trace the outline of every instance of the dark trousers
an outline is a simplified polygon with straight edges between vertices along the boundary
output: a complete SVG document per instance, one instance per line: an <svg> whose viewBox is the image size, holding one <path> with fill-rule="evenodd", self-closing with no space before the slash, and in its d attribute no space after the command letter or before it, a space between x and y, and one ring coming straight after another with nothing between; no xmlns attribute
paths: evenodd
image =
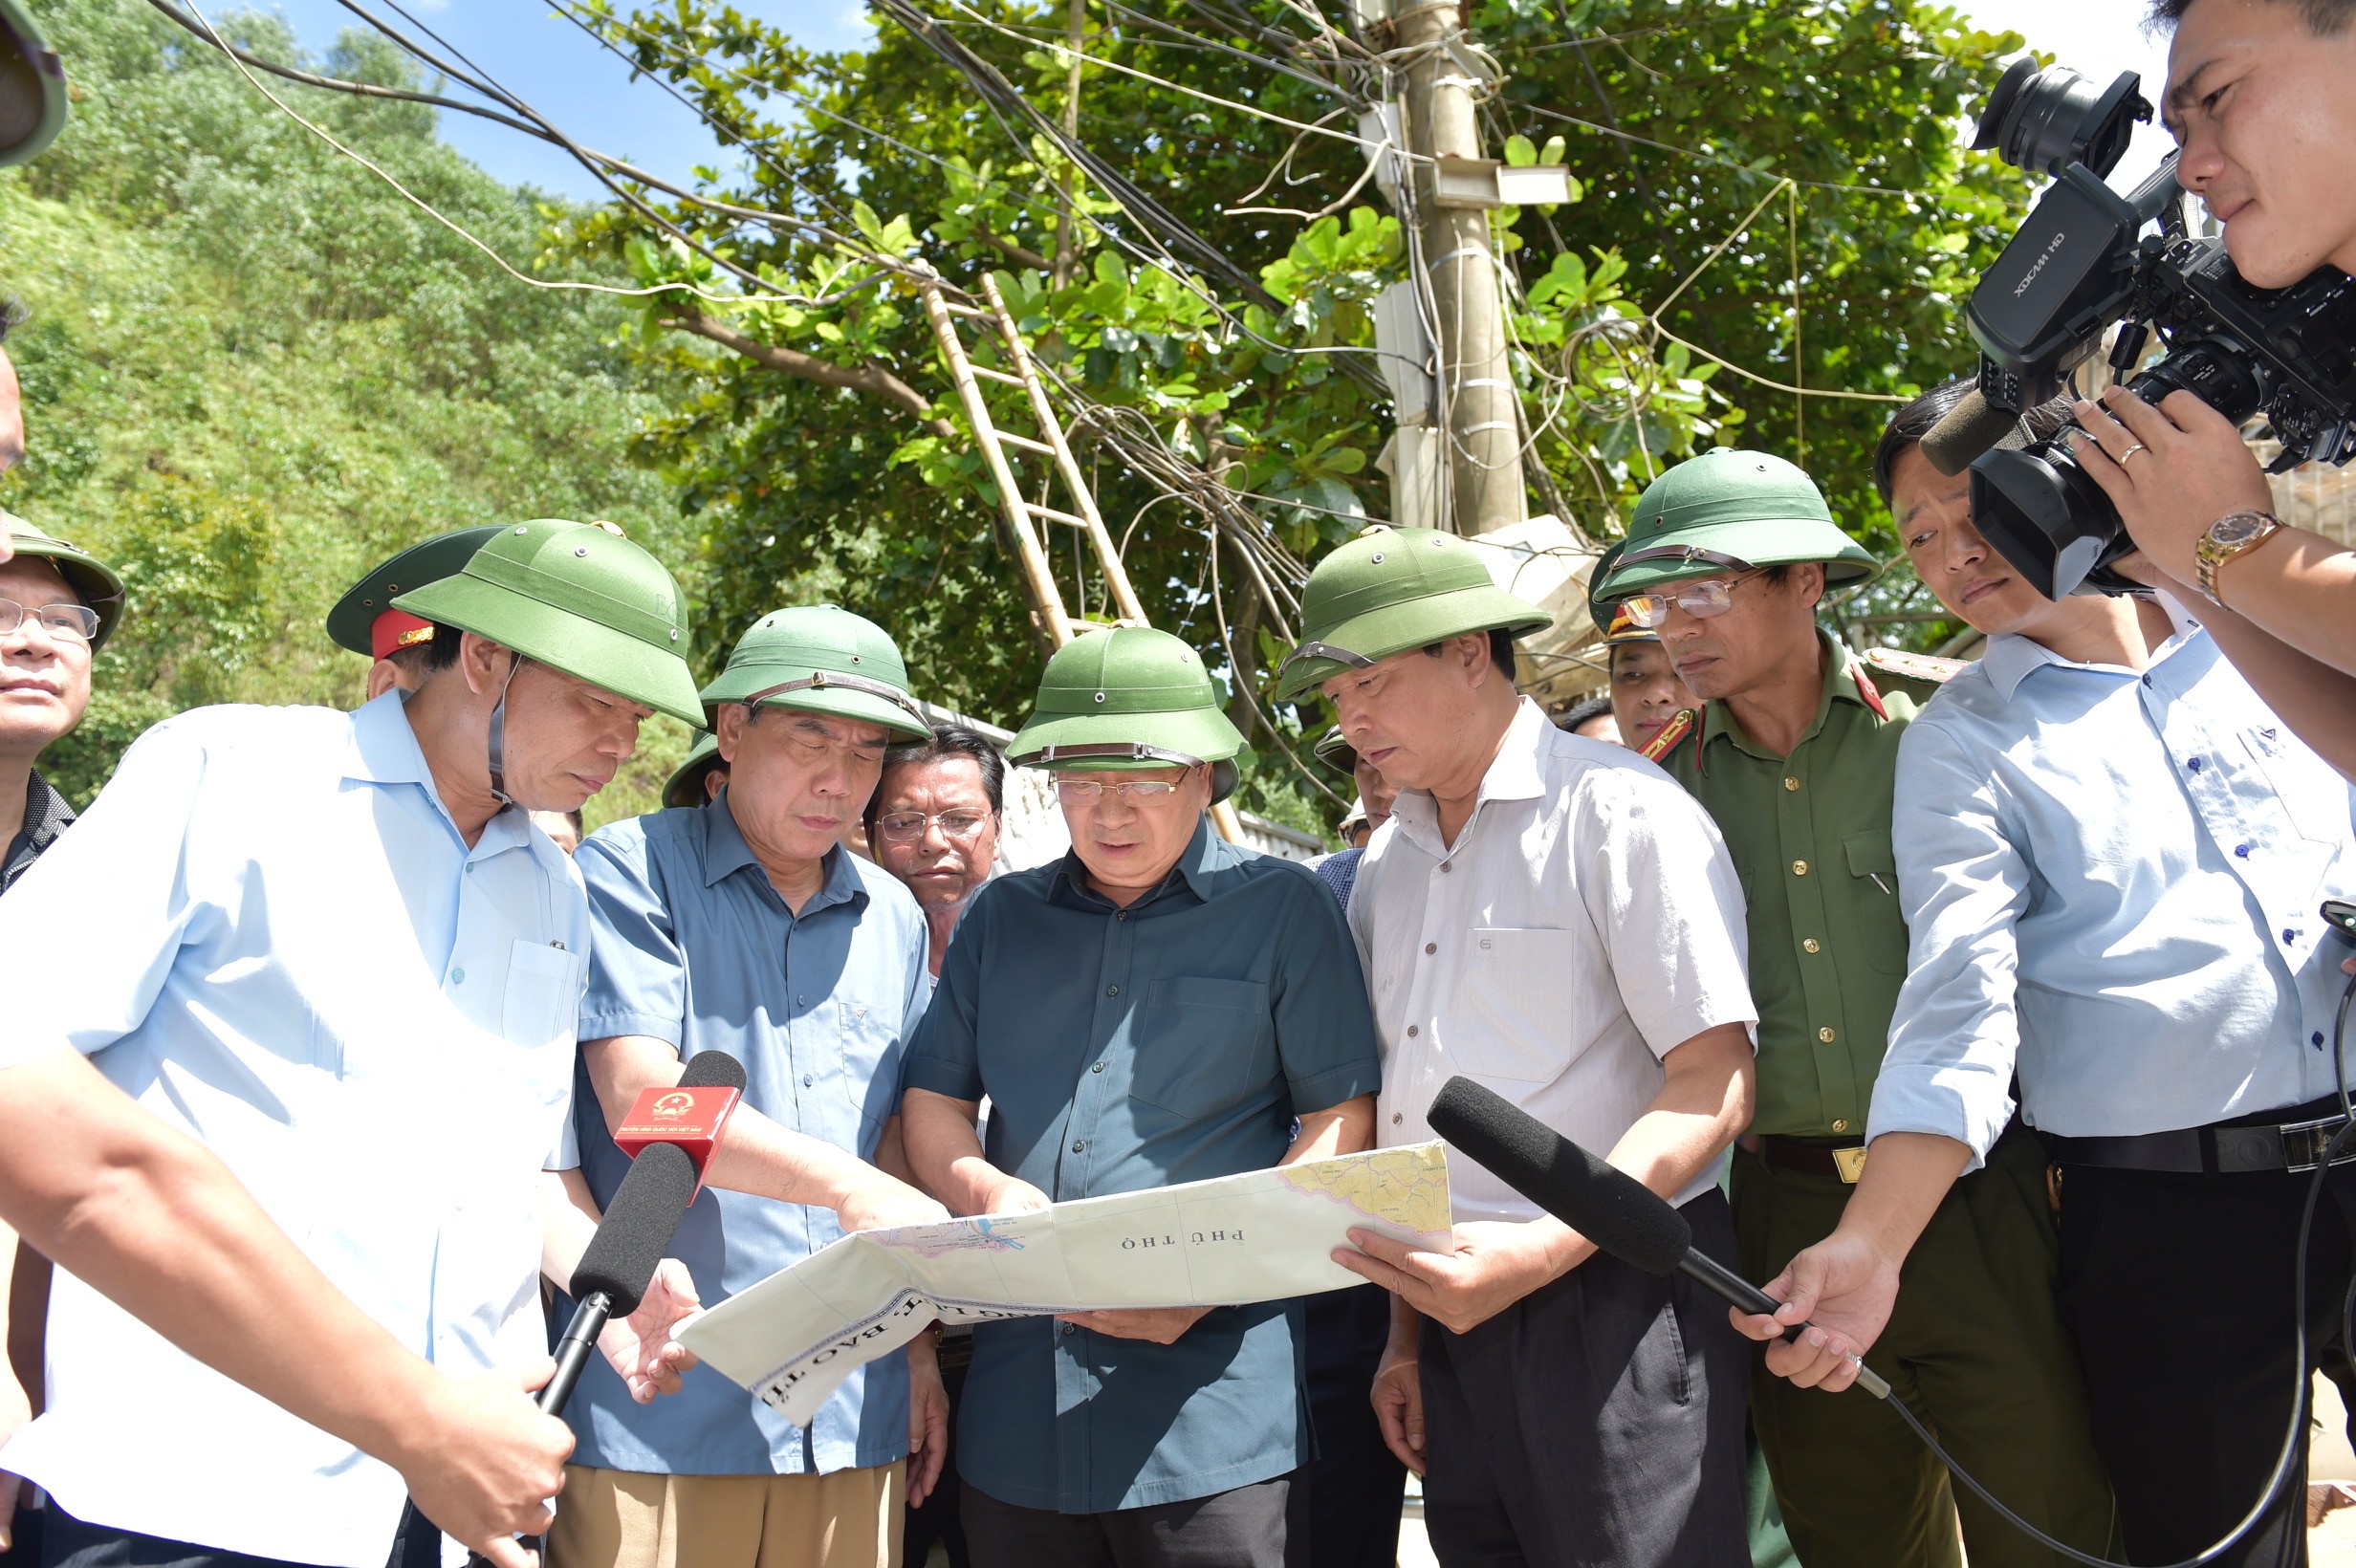
<svg viewBox="0 0 2356 1568"><path fill-rule="evenodd" d="M1010 1505L969 1485L962 1488L963 1521L976 1568L1305 1568L1307 1492L1298 1471L1196 1499L1090 1514L1071 1514Z"/></svg>
<svg viewBox="0 0 2356 1568"><path fill-rule="evenodd" d="M302 1568L297 1564L90 1524L62 1512L52 1499L44 1525L44 1568ZM410 1505L404 1508L387 1559L387 1568L439 1568L442 1535Z"/></svg>
<svg viewBox="0 0 2356 1568"><path fill-rule="evenodd" d="M2061 1225L2062 1305L2080 1344L2091 1393L2094 1437L2118 1496L2128 1561L2158 1564L2187 1558L2222 1536L2254 1505L2289 1426L2293 1398L2341 1339L2340 1311L2356 1261L2356 1168L2335 1168L2318 1204L2308 1252L2305 1366L2293 1365L2292 1295L2297 1231L2310 1174L2171 1175L2072 1165L2063 1169ZM2300 1422L2296 1468L2274 1511L2246 1545L2224 1560L2234 1568L2299 1568L2307 1561L2303 1513L2307 1424Z"/></svg>
<svg viewBox="0 0 2356 1568"><path fill-rule="evenodd" d="M1719 1299L1682 1275L1652 1276L1607 1255L1598 1255L1460 1337L1427 1322L1421 1362L1428 1456L1424 1514L1434 1554L1446 1568L1748 1568L1744 1497L1744 1390L1749 1356ZM1736 1249L1725 1197L1714 1188L1683 1206L1697 1248L1732 1268Z"/></svg>
<svg viewBox="0 0 2356 1568"><path fill-rule="evenodd" d="M1389 1293L1372 1284L1305 1297L1306 1383L1318 1455L1304 1477L1309 1496L1308 1568L1395 1568L1407 1471L1384 1443L1370 1399L1372 1383L1388 1337L1391 1310Z"/></svg>
<svg viewBox="0 0 2356 1568"><path fill-rule="evenodd" d="M903 1568L925 1568L936 1543L943 1548L950 1568L970 1568L971 1559L961 1518L955 1436L965 1383L971 1359L971 1334L945 1336L938 1348L942 1377L949 1403L949 1439L939 1481L922 1506L908 1511L904 1525Z"/></svg>
<svg viewBox="0 0 2356 1568"><path fill-rule="evenodd" d="M2029 1521L2083 1551L2103 1557L2112 1544L2115 1507L2089 1431L2085 1382L2058 1300L2059 1244L2045 1184L2046 1155L2034 1135L2018 1128L1999 1140L1983 1168L1957 1181L1908 1257L1894 1313L1866 1361L1931 1426L1961 1463ZM1753 1357L1751 1412L1796 1556L1808 1568L1960 1568L1966 1551L1973 1568L2057 1568L2065 1561L2014 1530L1950 1476L1887 1406L1856 1390L1829 1396L1767 1374L1762 1352ZM1834 1177L1772 1168L1737 1149L1732 1187L1746 1276L1773 1279L1798 1252L1830 1234L1855 1189Z"/></svg>

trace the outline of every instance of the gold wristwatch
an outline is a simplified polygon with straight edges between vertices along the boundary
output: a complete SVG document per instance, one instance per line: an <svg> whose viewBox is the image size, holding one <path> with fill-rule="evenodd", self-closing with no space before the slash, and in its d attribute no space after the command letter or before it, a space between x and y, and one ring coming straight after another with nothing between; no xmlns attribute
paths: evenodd
<svg viewBox="0 0 2356 1568"><path fill-rule="evenodd" d="M2223 564L2258 547L2285 526L2276 517L2264 512L2247 511L2233 512L2215 521L2201 536L2196 545L2196 587L2212 603L2224 607L2217 587L2217 573Z"/></svg>

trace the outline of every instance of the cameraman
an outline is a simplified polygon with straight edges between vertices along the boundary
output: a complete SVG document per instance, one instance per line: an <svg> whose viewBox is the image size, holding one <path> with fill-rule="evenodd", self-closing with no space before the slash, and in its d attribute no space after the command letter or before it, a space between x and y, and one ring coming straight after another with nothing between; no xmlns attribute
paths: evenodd
<svg viewBox="0 0 2356 1568"><path fill-rule="evenodd" d="M2356 551L2274 519L2268 481L2232 423L2190 392L2173 392L2155 407L2116 387L2097 402L2079 402L2072 451L2113 501L2144 558L2122 566L2194 606L2220 646L2289 726L2346 776L2356 777ZM2222 225L2227 250L2244 280L2266 290L2294 284L2323 263L2356 274L2356 0L2155 0L2153 19L2175 28L2163 120L2181 146L2177 179Z"/></svg>
<svg viewBox="0 0 2356 1568"><path fill-rule="evenodd" d="M2356 795L2280 727L2201 628L2177 633L2155 605L2096 595L2045 599L1987 544L1972 522L1968 479L1941 479L1914 443L1967 386L1937 388L1895 419L1874 465L1909 559L1945 607L1990 637L1987 650L1913 720L1900 745L1891 831L1911 952L1870 1108L1866 1167L1831 1237L1802 1252L1768 1289L1784 1322L1814 1321L1801 1342L1768 1346L1768 1368L1800 1383L1843 1389L1854 1377L1844 1355L1874 1344L1901 1296L1938 1284L1900 1271L1953 1180L1980 1164L2013 1116L2011 1082L2057 1166L2060 1301L2085 1370L2094 1441L2112 1481L2129 1561L2173 1562L2210 1545L2250 1510L2281 1445L2295 1389L2339 1341L2341 1299L2356 1268L2356 1165L2334 1170L2317 1210L2307 1256L2306 1366L2297 1366L2284 1305L2314 1155L2341 1125L2332 1038L2345 948L2316 915L2318 901L2356 892ZM2294 1485L2226 1563L2273 1563L2303 1524ZM2017 1378L1987 1387L1992 1404L2019 1399ZM1743 1318L1745 1332L1770 1339L1775 1320Z"/></svg>

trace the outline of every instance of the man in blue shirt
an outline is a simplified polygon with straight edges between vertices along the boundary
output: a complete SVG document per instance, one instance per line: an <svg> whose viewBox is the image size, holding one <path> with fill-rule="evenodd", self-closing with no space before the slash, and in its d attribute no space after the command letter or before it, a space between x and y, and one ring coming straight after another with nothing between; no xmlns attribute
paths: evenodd
<svg viewBox="0 0 2356 1568"><path fill-rule="evenodd" d="M897 1117L902 1044L924 1008L927 928L916 901L889 875L840 847L876 786L888 740L928 734L895 643L878 625L829 604L774 611L747 631L703 701L713 706L729 783L711 802L616 824L592 835L576 857L589 888L595 945L580 1023L584 1089L577 1098L584 1172L602 1202L629 1166L608 1134L646 1085L677 1082L687 1056L720 1048L745 1063L748 1089L672 1246L711 1305L856 1230L944 1218L942 1208L885 1172L904 1171ZM707 1368L661 1407L640 1406L615 1378L592 1367L566 1411L580 1440L550 1549L552 1563L593 1568L880 1568L891 1561L903 1499L921 1501L940 1470L946 1409L928 1340L856 1371L803 1430Z"/></svg>
<svg viewBox="0 0 2356 1568"><path fill-rule="evenodd" d="M951 941L933 1002L909 1054L905 1110L912 1165L959 1214L999 1213L1227 1175L1368 1147L1380 1068L1363 980L1340 909L1312 873L1213 838L1204 813L1233 789L1241 742L1193 648L1165 632L1126 627L1088 634L1050 660L1031 719L1009 749L1012 761L1053 769L1074 848L1061 861L989 882ZM1298 1302L1100 1313L977 1325L958 1432L966 1530L975 1568L1050 1568L1060 1563L1276 1568L1301 1560L1302 1468L1312 1453L1303 1401ZM992 1101L986 1150L973 1126L984 1095Z"/></svg>
<svg viewBox="0 0 2356 1568"><path fill-rule="evenodd" d="M2293 1364L2293 1327L2282 1313L2310 1172L2342 1119L2332 1037L2345 949L2317 914L2320 902L2356 889L2350 788L2293 737L2197 627L2178 634L2157 605L2089 597L2046 601L1973 528L1966 479L1942 479L1913 445L1929 421L1899 415L1879 464L1909 556L1945 606L1991 636L1984 658L1950 683L1910 727L1899 751L1893 833L1911 958L1870 1110L1867 1167L1837 1229L1769 1286L1784 1320L1817 1323L1801 1343L1768 1347L1772 1371L1837 1390L1888 1320L1912 1243L1956 1176L1979 1165L2010 1118L2017 1071L2024 1119L2047 1138L2060 1212L2060 1296L2086 1372L2095 1442L2115 1488L2129 1559L2174 1562L2212 1546L2256 1503L2290 1420L2292 1394L2339 1339L2339 1306L2356 1266L2356 1169L2332 1173L2308 1252L2307 1366ZM2304 1535L2295 1486L2227 1563L2282 1562ZM1737 1319L1764 1339L1772 1319Z"/></svg>

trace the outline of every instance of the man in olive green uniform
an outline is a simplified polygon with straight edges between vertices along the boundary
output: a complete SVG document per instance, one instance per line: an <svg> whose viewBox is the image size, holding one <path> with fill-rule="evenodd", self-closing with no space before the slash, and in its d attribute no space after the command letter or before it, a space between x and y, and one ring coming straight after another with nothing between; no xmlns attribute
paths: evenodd
<svg viewBox="0 0 2356 1568"><path fill-rule="evenodd" d="M1899 736L1949 666L1919 655L1853 652L1816 625L1815 608L1827 589L1869 580L1878 563L1836 526L1817 487L1795 466L1765 454L1719 449L1674 468L1647 489L1598 596L1659 634L1677 673L1702 703L1666 725L1645 751L1695 794L1724 834L1747 893L1752 991L1759 1012L1756 1120L1734 1156L1731 1192L1746 1274L1763 1280L1835 1227L1863 1165L1865 1116L1909 954L1889 833ZM1908 1264L1912 1316L1894 1319L1868 1361L1937 1430L1958 1459L2033 1524L2091 1553L2110 1545L2113 1505L2088 1436L2082 1377L2055 1300L2057 1256L2040 1145L2016 1124L1978 1172L1958 1183ZM1974 1567L2060 1562L1950 1484L1945 1471L1882 1404L1865 1399L1816 1399L1755 1368L1751 1408L1794 1549L1807 1568L1952 1568L1959 1563L1956 1513Z"/></svg>

